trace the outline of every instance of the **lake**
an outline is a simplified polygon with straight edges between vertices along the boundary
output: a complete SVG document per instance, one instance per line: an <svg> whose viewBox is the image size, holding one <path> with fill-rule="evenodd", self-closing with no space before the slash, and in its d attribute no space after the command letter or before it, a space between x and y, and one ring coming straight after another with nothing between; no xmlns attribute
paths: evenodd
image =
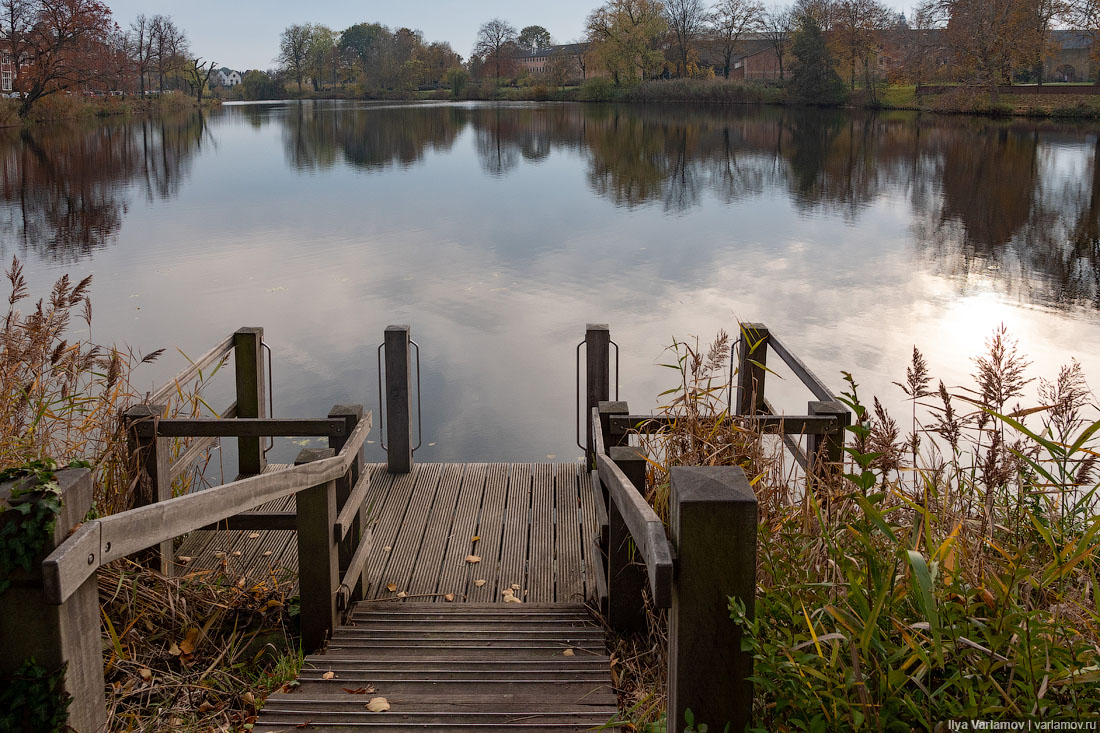
<svg viewBox="0 0 1100 733"><path fill-rule="evenodd" d="M409 324L422 350L423 444L416 460L573 460L581 454L575 443L575 350L587 322L607 322L621 350L620 394L636 412L652 409L677 375L659 366L672 339L736 331L738 320L765 322L838 393L843 369L854 373L864 396L878 393L900 410L903 396L890 382L902 379L915 344L948 386L966 383L986 338L1003 322L1034 362L1030 375L1053 377L1074 356L1095 379L1100 372L1100 138L1095 127L1048 122L750 107L279 102L224 106L209 113L1 131L0 254L23 258L33 293L43 295L60 274L93 275L94 340L171 351L138 375L143 389L168 377L185 363L178 351L195 357L240 325L262 325L273 351L276 416L323 416L334 403L360 402L377 411L376 349L386 324ZM803 412L809 396L788 374L775 401L789 412ZM289 461L298 447L282 441L270 459ZM377 444L369 445L370 460L382 460Z"/></svg>

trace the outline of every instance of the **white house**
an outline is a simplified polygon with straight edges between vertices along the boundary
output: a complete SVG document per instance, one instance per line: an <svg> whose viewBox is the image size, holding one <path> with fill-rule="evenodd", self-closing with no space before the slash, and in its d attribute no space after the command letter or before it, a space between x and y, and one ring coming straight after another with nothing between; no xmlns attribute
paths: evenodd
<svg viewBox="0 0 1100 733"><path fill-rule="evenodd" d="M223 72L223 85L227 87L232 87L241 84L242 80L241 74L237 71L229 70L227 74Z"/></svg>

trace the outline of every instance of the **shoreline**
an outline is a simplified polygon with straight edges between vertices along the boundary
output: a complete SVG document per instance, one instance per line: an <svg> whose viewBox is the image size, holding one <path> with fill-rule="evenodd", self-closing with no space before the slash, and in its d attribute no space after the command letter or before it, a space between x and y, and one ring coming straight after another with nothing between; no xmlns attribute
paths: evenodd
<svg viewBox="0 0 1100 733"><path fill-rule="evenodd" d="M72 95L51 95L42 99L33 107L29 116L22 120L18 115L19 99L0 100L0 128L18 128L43 124L56 124L92 119L101 119L132 116L176 113L200 109L200 105L190 96L179 92L173 92L143 99L136 96L118 97L88 97ZM209 109L222 105L222 100L215 97L206 97L201 105L201 109Z"/></svg>

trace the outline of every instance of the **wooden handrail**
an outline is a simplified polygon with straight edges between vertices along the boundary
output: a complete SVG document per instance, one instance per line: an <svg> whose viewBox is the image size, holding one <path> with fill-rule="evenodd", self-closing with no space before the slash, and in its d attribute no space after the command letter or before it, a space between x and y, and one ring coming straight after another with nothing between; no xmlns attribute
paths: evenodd
<svg viewBox="0 0 1100 733"><path fill-rule="evenodd" d="M155 422L150 421L137 424L134 429L139 436L152 437L155 430L156 437L267 437L342 436L346 431L345 420L335 419L285 418L235 418L230 420L219 418L163 418Z"/></svg>
<svg viewBox="0 0 1100 733"><path fill-rule="evenodd" d="M352 431L339 455L270 474L257 475L217 487L137 508L86 523L81 532L70 538L45 559L42 566L46 598L51 604L60 605L99 567L111 561L225 519L269 501L291 495L326 482L335 481L347 472L361 449L371 428L372 417L368 411ZM98 547L93 552L90 537L98 536Z"/></svg>
<svg viewBox="0 0 1100 733"><path fill-rule="evenodd" d="M173 481L179 476L202 455L216 445L218 440L216 437L205 437L193 442L184 453L170 463L169 474L169 480ZM223 419L236 418L236 403L234 402L219 416Z"/></svg>
<svg viewBox="0 0 1100 733"><path fill-rule="evenodd" d="M821 435L833 433L838 425L837 419L831 416L762 414L749 416L736 416L737 422L743 422L763 432L773 432L789 435ZM678 419L674 416L664 415L612 415L609 419L611 436L622 436L633 432L644 433L655 433L671 425ZM713 415L708 419L716 419Z"/></svg>
<svg viewBox="0 0 1100 733"><path fill-rule="evenodd" d="M818 400L835 402L836 398L825 384L772 332L769 332L768 346L778 355L800 380L815 396Z"/></svg>
<svg viewBox="0 0 1100 733"><path fill-rule="evenodd" d="M229 334L226 338L178 373L172 379L157 390L147 400L149 404L164 404L177 390L180 386L189 382L200 374L202 370L228 355L233 349L234 334Z"/></svg>
<svg viewBox="0 0 1100 733"><path fill-rule="evenodd" d="M591 430L598 476L601 484L608 489L609 500L614 502L635 543L646 565L650 588L656 608L670 608L672 599L673 565L671 545L667 537L663 523L652 508L614 461L604 452L598 407L591 411Z"/></svg>

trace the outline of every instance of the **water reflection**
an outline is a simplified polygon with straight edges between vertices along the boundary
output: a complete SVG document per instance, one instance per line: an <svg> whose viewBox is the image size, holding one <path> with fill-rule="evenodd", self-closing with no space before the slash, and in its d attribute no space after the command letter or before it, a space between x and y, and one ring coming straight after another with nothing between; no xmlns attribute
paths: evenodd
<svg viewBox="0 0 1100 733"><path fill-rule="evenodd" d="M3 131L0 137L0 233L5 249L16 243L21 253L32 252L43 259L61 262L73 262L112 242L121 228L135 191L147 201L176 197L188 175L193 158L209 140L204 118L200 113L135 122L114 121L73 126L45 126Z"/></svg>
<svg viewBox="0 0 1100 733"><path fill-rule="evenodd" d="M626 107L591 105L383 105L306 103L231 107L216 113L214 124L241 119L254 129L277 125L286 161L296 171L320 173L345 168L372 173L421 165L428 154L452 152L460 138L468 133L481 172L500 179L563 154L583 161L582 172L564 185L586 184L592 193L626 209L655 206L676 217L701 209L709 198L725 205L751 199L786 198L800 215L835 217L857 228L868 209L885 202L895 207L917 255L931 270L950 277L963 289L979 283L1029 303L1100 305L1100 137L1082 127L947 117L746 107ZM111 243L119 232L135 194L149 201L177 196L197 154L218 137L198 113L172 118L0 132L0 234L5 250L14 244L52 261L73 261ZM465 170L456 197L474 199L481 194L471 170Z"/></svg>

